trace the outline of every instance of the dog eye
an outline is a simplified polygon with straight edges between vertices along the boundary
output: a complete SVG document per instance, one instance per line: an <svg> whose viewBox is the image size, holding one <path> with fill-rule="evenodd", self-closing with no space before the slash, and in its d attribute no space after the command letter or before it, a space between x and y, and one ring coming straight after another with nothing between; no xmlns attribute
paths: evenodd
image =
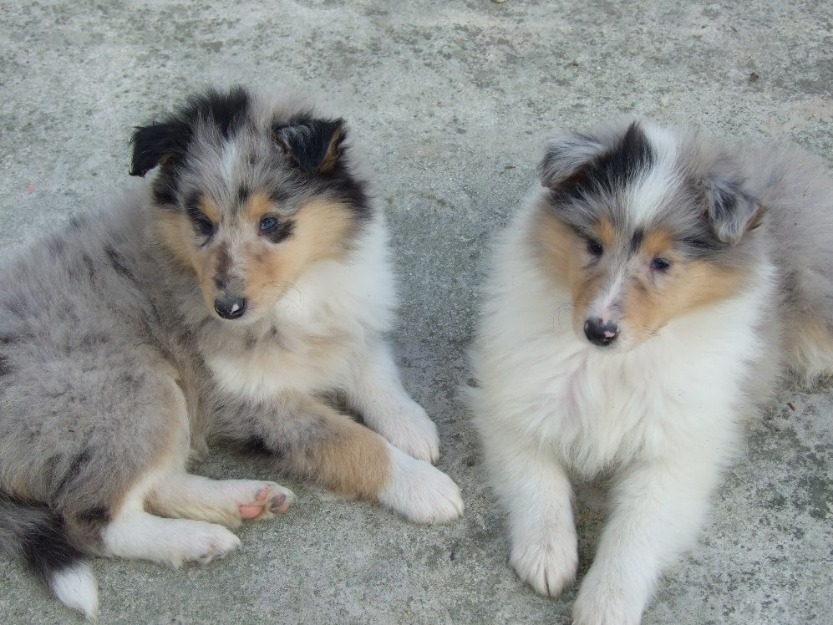
<svg viewBox="0 0 833 625"><path fill-rule="evenodd" d="M602 245L597 239L587 238L587 252L593 256L600 257L603 253L604 250Z"/></svg>
<svg viewBox="0 0 833 625"><path fill-rule="evenodd" d="M277 218L270 216L265 216L260 220L259 227L260 232L267 233L273 230L277 227L278 223Z"/></svg>
<svg viewBox="0 0 833 625"><path fill-rule="evenodd" d="M213 235L215 228L210 219L197 209L190 208L188 211L188 216L192 223L197 234L208 239Z"/></svg>
<svg viewBox="0 0 833 625"><path fill-rule="evenodd" d="M662 272L666 271L670 268L671 264L667 259L660 257L655 257L652 261L650 267L654 270Z"/></svg>

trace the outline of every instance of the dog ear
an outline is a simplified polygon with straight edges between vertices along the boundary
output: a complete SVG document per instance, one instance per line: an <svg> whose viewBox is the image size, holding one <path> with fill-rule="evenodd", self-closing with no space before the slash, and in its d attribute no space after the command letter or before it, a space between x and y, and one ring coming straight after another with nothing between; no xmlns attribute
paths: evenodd
<svg viewBox="0 0 833 625"><path fill-rule="evenodd" d="M608 148L600 139L588 134L569 132L565 133L557 133L547 141L545 155L538 167L540 181L545 187L553 188L570 177L582 167L603 153Z"/></svg>
<svg viewBox="0 0 833 625"><path fill-rule="evenodd" d="M637 122L631 121L627 126L620 121L613 124L598 128L593 134L578 132L558 132L547 141L546 152L538 167L541 184L552 189L571 177L586 165L613 149L619 143L628 144L628 138L642 136Z"/></svg>
<svg viewBox="0 0 833 625"><path fill-rule="evenodd" d="M733 179L718 175L711 175L705 182L706 192L706 213L709 221L718 239L731 245L738 243L745 233L756 228L763 220L764 210L758 200L745 192L738 180Z"/></svg>
<svg viewBox="0 0 833 625"><path fill-rule="evenodd" d="M158 165L163 165L168 162L178 160L184 157L190 138L190 128L186 123L174 121L136 128L131 139L133 146L132 165L129 173L133 176L143 176L149 171Z"/></svg>
<svg viewBox="0 0 833 625"><path fill-rule="evenodd" d="M305 117L294 119L287 123L275 123L272 129L275 140L287 155L300 167L304 170L311 173L322 173L330 170L337 162L341 155L341 145L346 136L346 130L343 119L327 120Z"/></svg>

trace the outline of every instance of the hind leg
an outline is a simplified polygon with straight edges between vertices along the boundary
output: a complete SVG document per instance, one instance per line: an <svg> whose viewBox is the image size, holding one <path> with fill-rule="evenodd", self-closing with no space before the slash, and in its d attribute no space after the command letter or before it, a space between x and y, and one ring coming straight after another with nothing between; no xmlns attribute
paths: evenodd
<svg viewBox="0 0 833 625"><path fill-rule="evenodd" d="M201 520L224 525L231 528L237 528L243 520L262 520L287 511L296 499L292 491L272 482L249 480L215 480L182 472L178 472L165 478L151 493L147 502L149 508L163 516Z"/></svg>
<svg viewBox="0 0 833 625"><path fill-rule="evenodd" d="M142 372L140 392L126 395L119 414L130 415L131 419L119 419L119 425L124 429L117 438L123 443L117 448L103 439L97 446L98 454L109 459L107 466L98 466L97 481L86 484L85 489L92 494L94 485L100 486L118 471L118 458L127 459L126 468L119 477L119 489L108 497L107 505L79 515L98 519L97 552L106 556L144 559L179 566L187 562L205 563L224 556L241 544L239 539L225 527L205 521L163 518L147 511L154 492L173 493L182 485L185 463L189 453L190 429L186 399L171 369L159 366L158 370ZM102 437L108 428L102 427Z"/></svg>
<svg viewBox="0 0 833 625"><path fill-rule="evenodd" d="M145 559L178 567L187 562L206 563L216 558L221 558L240 545L239 538L224 527L200 520L162 518L146 511L146 506L152 499L151 494L158 489L167 490L162 485L170 482L175 484L179 481L176 476L179 471L180 459L174 455L171 462L145 475L134 483L119 506L101 532L103 555L128 558Z"/></svg>
<svg viewBox="0 0 833 625"><path fill-rule="evenodd" d="M161 518L138 509L125 512L117 518L113 519L102 532L102 539L106 555L128 558L145 559L178 567L185 563L194 562L204 564L216 558L222 558L240 545L239 538L222 526L199 521Z"/></svg>

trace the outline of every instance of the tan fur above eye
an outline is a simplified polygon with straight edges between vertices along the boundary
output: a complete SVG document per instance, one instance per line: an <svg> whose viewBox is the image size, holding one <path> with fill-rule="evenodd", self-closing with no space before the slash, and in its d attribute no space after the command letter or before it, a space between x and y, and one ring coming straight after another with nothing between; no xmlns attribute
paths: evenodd
<svg viewBox="0 0 833 625"><path fill-rule="evenodd" d="M265 214L272 212L276 209L275 203L271 200L267 194L259 192L251 195L244 203L242 209L247 219L252 223L257 224Z"/></svg>

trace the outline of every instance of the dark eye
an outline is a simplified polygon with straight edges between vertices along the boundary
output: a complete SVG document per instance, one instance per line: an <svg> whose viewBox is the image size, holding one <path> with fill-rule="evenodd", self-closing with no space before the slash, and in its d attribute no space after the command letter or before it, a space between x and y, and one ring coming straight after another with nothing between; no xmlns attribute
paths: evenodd
<svg viewBox="0 0 833 625"><path fill-rule="evenodd" d="M602 245L599 241L595 239L589 238L587 241L587 252L593 256L600 257L603 253L604 250Z"/></svg>
<svg viewBox="0 0 833 625"><path fill-rule="evenodd" d="M188 216L192 223L196 233L200 236L208 239L213 235L215 228L210 219L197 209L193 208L188 208Z"/></svg>
<svg viewBox="0 0 833 625"><path fill-rule="evenodd" d="M278 223L277 218L270 216L264 216L260 221L259 226L259 230L263 233L267 233L273 231L277 227Z"/></svg>
<svg viewBox="0 0 833 625"><path fill-rule="evenodd" d="M667 259L660 257L655 257L652 261L650 266L652 270L662 272L666 272L670 268L671 264Z"/></svg>

